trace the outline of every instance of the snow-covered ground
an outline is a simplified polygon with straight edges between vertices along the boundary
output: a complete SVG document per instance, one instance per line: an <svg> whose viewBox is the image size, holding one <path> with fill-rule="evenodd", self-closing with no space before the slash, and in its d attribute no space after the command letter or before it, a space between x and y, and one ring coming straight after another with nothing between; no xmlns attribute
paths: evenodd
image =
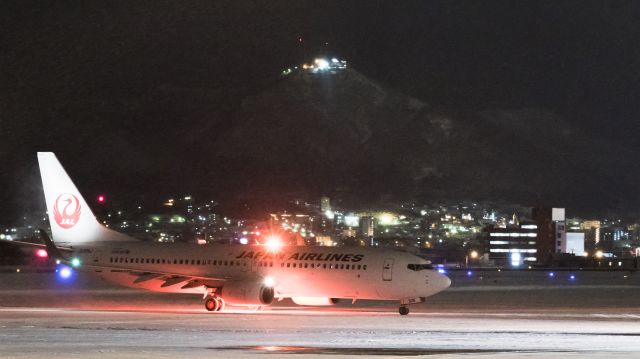
<svg viewBox="0 0 640 359"><path fill-rule="evenodd" d="M390 357L548 357L640 357L640 286L635 274L619 273L580 273L577 281L549 281L545 274L482 273L483 279L468 277L463 273L453 273L453 286L447 291L431 298L429 302L413 307L410 316L402 317L397 314L395 303L366 302L342 304L335 308L311 308L293 307L287 300L262 312L234 310L224 313L207 313L202 307L201 297L187 295L159 294L116 288L82 278L70 285L55 284L49 274L0 274L0 358L132 358L206 358L282 357L341 357L355 355Z"/></svg>

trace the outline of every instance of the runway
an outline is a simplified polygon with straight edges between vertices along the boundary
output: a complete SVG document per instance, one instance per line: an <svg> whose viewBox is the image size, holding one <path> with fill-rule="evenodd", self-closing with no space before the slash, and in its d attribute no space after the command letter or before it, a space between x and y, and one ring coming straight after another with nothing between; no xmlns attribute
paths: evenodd
<svg viewBox="0 0 640 359"><path fill-rule="evenodd" d="M70 288L47 285L40 275L2 277L0 288L0 358L166 358L187 357L191 358L308 357L336 358L359 356L382 358L433 357L540 358L544 357L637 358L640 354L640 286L615 283L569 287L517 285L469 286L459 283L446 292L433 297L426 303L414 306L409 316L398 316L395 304L378 302L346 303L330 308L309 308L293 306L286 300L262 312L234 309L224 313L209 313L202 308L201 297L159 294L80 283Z"/></svg>

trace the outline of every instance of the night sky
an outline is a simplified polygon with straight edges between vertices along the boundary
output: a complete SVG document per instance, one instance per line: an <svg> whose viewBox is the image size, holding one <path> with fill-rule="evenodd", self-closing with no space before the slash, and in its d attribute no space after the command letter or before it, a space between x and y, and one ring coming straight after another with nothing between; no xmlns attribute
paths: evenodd
<svg viewBox="0 0 640 359"><path fill-rule="evenodd" d="M241 122L238 113L244 99L263 92L278 82L280 70L323 53L345 58L354 69L389 88L421 100L440 111L463 112L534 108L554 113L575 128L602 142L590 147L594 153L614 159L622 154L613 148L625 148L625 157L640 153L640 145L636 139L640 125L640 6L639 2L566 1L233 1L171 1L83 3L52 1L4 1L0 15L0 224L43 206L36 196L39 184L35 152L39 150L55 151L86 196L105 191L125 206L141 200L155 201L159 193L192 192L215 198L223 196L216 184L238 174L225 170L224 163L207 157L207 150ZM632 158L623 166L601 168L614 176L619 173L629 180L620 187L623 193L633 191L640 169ZM581 207L584 212L609 210L607 198Z"/></svg>

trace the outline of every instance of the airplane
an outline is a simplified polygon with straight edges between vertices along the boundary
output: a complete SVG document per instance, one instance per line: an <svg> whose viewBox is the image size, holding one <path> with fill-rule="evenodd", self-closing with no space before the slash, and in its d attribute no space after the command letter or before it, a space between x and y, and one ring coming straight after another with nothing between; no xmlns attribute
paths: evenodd
<svg viewBox="0 0 640 359"><path fill-rule="evenodd" d="M144 242L105 227L98 221L53 152L37 152L38 160L52 237L41 231L41 236L51 257L66 267L65 274L74 268L94 272L103 279L123 286L161 292L201 294L207 311L218 312L224 310L226 304L261 308L288 297L297 305L326 306L334 305L340 300L390 300L399 302L399 313L406 316L409 312L409 304L419 303L450 286L450 279L434 269L428 261L405 252L374 248L352 247L296 246L283 245L276 241L258 245L239 245Z"/></svg>

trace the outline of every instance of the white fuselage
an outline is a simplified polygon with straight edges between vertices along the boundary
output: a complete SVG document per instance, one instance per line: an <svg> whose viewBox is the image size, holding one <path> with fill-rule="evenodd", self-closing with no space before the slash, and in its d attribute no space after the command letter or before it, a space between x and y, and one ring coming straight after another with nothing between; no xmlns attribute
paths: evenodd
<svg viewBox="0 0 640 359"><path fill-rule="evenodd" d="M90 244L73 246L73 256L80 258L83 266L97 272L105 279L125 286L163 292L202 293L212 287L222 287L227 283L237 281L262 281L267 278L273 282L276 298L303 297L396 300L425 297L435 294L447 288L450 283L449 278L433 270L411 270L409 264L427 264L425 260L404 252L358 247L285 246L277 250L269 250L266 246L250 245L201 245L172 243L168 244L132 242L108 243L95 242ZM166 283L168 278L174 278L175 284Z"/></svg>

